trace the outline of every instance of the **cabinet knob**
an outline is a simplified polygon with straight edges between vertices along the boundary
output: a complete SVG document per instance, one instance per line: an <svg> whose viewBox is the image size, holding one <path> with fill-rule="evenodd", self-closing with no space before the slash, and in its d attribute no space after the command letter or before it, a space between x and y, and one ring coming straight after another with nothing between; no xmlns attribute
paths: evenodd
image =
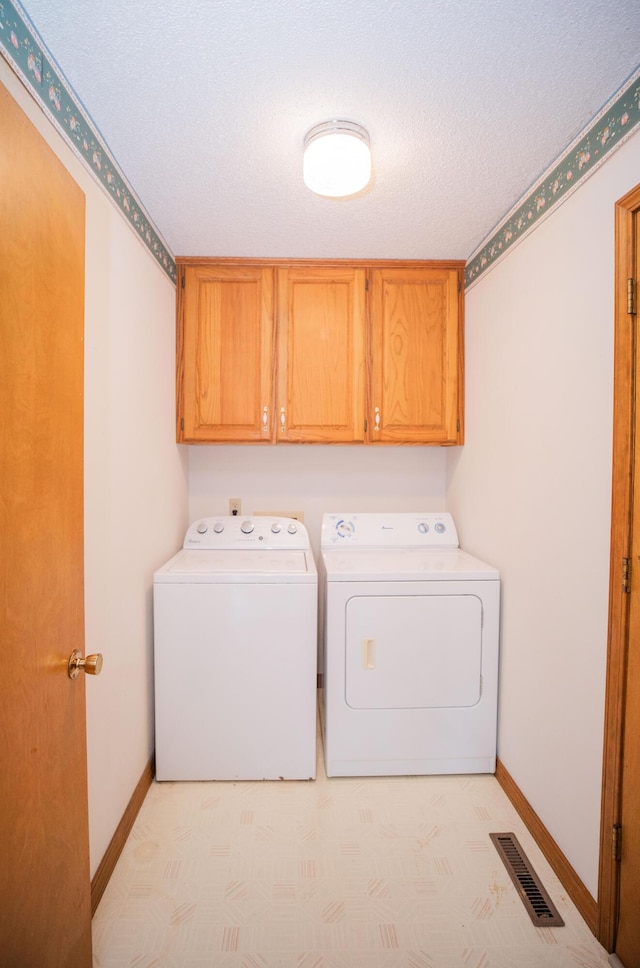
<svg viewBox="0 0 640 968"><path fill-rule="evenodd" d="M262 416L262 430L265 434L268 430L268 407L264 405Z"/></svg>
<svg viewBox="0 0 640 968"><path fill-rule="evenodd" d="M374 411L375 415L375 419L374 424L375 422L374 430L379 432L380 426L380 422L381 418L380 413L380 408L375 406Z"/></svg>

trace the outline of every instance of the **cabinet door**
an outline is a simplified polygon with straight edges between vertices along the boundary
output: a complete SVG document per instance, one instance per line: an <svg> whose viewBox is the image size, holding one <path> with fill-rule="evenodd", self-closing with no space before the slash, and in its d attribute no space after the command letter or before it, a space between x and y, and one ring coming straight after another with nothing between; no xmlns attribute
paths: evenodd
<svg viewBox="0 0 640 968"><path fill-rule="evenodd" d="M177 439L188 442L227 441L271 441L273 437L273 374L274 306L273 269L256 266L241 267L208 265L192 266L186 265L181 330L179 317L178 363L178 401L182 403Z"/></svg>
<svg viewBox="0 0 640 968"><path fill-rule="evenodd" d="M365 270L356 268L321 266L278 269L278 380L276 404L277 441L332 442L364 442Z"/></svg>
<svg viewBox="0 0 640 968"><path fill-rule="evenodd" d="M409 268L375 268L371 274L371 362L368 425L368 441L374 443L429 443L450 444L462 442L462 326L457 269Z"/></svg>

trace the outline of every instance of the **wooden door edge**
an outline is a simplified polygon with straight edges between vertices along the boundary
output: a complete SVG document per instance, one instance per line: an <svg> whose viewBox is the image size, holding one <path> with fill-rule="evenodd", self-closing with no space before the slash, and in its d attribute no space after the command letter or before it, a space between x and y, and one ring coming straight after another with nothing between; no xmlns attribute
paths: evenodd
<svg viewBox="0 0 640 968"><path fill-rule="evenodd" d="M155 775L155 755L152 755L139 780L113 836L91 882L91 912L93 917L96 911L128 837Z"/></svg>
<svg viewBox="0 0 640 968"><path fill-rule="evenodd" d="M611 845L613 828L620 818L622 767L622 732L624 708L625 669L628 626L628 596L622 589L622 561L629 553L632 495L634 360L633 330L627 310L627 279L634 274L634 215L640 208L640 184L615 204L614 353L614 399L609 608L606 678L599 868L597 938L608 951L614 950L618 911L618 887L619 863L613 856Z"/></svg>

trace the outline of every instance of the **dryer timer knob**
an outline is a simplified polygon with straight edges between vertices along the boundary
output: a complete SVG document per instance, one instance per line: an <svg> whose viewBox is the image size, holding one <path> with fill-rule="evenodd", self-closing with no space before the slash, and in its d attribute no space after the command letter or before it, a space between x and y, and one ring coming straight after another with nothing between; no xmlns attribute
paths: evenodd
<svg viewBox="0 0 640 968"><path fill-rule="evenodd" d="M214 525L213 530L216 534L221 534L224 530L224 524L221 522L216 522Z"/></svg>
<svg viewBox="0 0 640 968"><path fill-rule="evenodd" d="M254 523L250 520L244 520L241 525L241 532L245 534L249 534L253 532L254 528Z"/></svg>
<svg viewBox="0 0 640 968"><path fill-rule="evenodd" d="M200 534L205 534L207 531L207 527L206 523L202 522L197 526L197 533Z"/></svg>
<svg viewBox="0 0 640 968"><path fill-rule="evenodd" d="M293 535L297 533L297 526L296 524L292 522L292 523L288 525L287 529L288 533Z"/></svg>
<svg viewBox="0 0 640 968"><path fill-rule="evenodd" d="M423 534L424 534L428 533L429 529L428 523L422 522L418 525L418 531Z"/></svg>
<svg viewBox="0 0 640 968"><path fill-rule="evenodd" d="M342 519L336 523L336 530L338 534L342 537L347 537L354 533L355 529L353 522Z"/></svg>

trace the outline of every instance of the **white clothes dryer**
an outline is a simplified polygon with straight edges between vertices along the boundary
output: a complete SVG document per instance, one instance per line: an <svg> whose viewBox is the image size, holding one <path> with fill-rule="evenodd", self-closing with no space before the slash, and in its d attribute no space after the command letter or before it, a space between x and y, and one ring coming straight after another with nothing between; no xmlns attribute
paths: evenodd
<svg viewBox="0 0 640 968"><path fill-rule="evenodd" d="M204 518L189 526L182 549L154 574L154 616L156 775L158 780L242 780L315 778L316 766L317 617L317 572L305 525L288 518L243 518L228 516Z"/></svg>
<svg viewBox="0 0 640 968"><path fill-rule="evenodd" d="M322 712L326 771L328 776L405 775L495 772L496 752L500 585L498 570L459 549L455 523L447 513L325 514L322 522L320 571L323 584L324 691Z"/></svg>

